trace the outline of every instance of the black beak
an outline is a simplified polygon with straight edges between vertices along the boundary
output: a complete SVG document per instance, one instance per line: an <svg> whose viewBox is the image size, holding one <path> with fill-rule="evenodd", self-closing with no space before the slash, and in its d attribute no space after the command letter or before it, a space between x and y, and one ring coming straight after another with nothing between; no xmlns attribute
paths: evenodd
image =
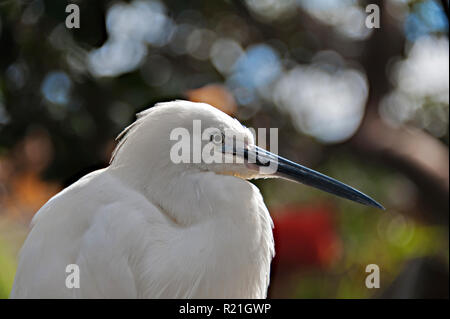
<svg viewBox="0 0 450 319"><path fill-rule="evenodd" d="M365 205L385 210L384 207L368 196L354 188L325 175L272 153L256 146L250 146L249 148L244 150L244 158L251 166L256 165L256 167L273 167L274 172L266 176L278 177L311 186L324 191L359 203Z"/></svg>

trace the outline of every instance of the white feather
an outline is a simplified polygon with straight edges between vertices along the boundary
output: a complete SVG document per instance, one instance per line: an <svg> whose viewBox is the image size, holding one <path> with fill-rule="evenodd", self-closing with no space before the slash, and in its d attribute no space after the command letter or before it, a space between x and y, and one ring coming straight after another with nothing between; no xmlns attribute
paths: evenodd
<svg viewBox="0 0 450 319"><path fill-rule="evenodd" d="M21 250L18 268L11 297L16 298L265 298L269 282L270 263L274 253L272 231L272 221L258 188L242 178L220 174L219 167L208 168L192 165L174 165L169 158L169 131L176 126L189 127L194 119L201 119L205 125L216 126L224 125L235 130L246 130L238 122L208 105L183 101L160 104L140 115L137 121L124 131L109 167L87 175L52 198L38 212L33 219L31 230ZM67 274L65 270L68 264L77 264L80 269L80 288L67 288L65 284ZM242 168L222 167L224 171Z"/></svg>

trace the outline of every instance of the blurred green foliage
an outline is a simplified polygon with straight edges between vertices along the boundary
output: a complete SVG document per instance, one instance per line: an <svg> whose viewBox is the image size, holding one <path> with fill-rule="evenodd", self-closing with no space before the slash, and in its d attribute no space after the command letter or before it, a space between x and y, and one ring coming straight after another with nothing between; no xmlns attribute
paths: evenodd
<svg viewBox="0 0 450 319"><path fill-rule="evenodd" d="M8 244L0 238L0 299L8 298L14 281L15 270L17 266L16 259L14 255L10 250Z"/></svg>

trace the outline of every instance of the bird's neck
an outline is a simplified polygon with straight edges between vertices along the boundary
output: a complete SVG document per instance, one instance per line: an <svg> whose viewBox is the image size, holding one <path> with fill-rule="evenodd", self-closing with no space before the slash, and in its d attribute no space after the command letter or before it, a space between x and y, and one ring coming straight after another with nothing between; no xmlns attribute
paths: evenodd
<svg viewBox="0 0 450 319"><path fill-rule="evenodd" d="M249 183L235 177L218 175L212 172L208 172L197 170L182 171L168 170L163 168L153 169L146 172L144 171L131 170L126 167L110 167L109 169L112 174L144 196L154 205L161 209L171 219L178 224L183 225L187 225L194 224L212 217L219 213L216 208L218 200L224 204L224 208L233 206L235 192L239 192L237 186Z"/></svg>

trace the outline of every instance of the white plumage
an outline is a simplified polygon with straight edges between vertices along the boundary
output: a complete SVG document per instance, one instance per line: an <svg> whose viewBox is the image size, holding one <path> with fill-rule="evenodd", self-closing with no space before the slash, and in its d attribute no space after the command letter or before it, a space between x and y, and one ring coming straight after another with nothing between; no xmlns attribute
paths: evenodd
<svg viewBox="0 0 450 319"><path fill-rule="evenodd" d="M159 104L139 114L138 119L122 133L109 167L87 175L52 198L37 212L32 221L32 228L22 248L11 298L265 298L269 284L270 262L274 255L272 221L258 189L246 179L266 177L280 177L312 186L339 196L370 206L382 208L376 201L355 189L331 178L257 147L251 132L236 120L209 105L184 101L176 101ZM194 120L200 120L203 128L216 128L222 133L214 147L226 160L222 163L194 162L176 164L171 158L171 150L176 142L169 137L175 128L185 128L195 140ZM66 287L66 265L76 264L79 268L80 288ZM274 165L275 171L263 171L267 164ZM216 139L212 134L210 140L202 140L202 147ZM231 148L226 142L230 137L236 139Z"/></svg>
<svg viewBox="0 0 450 319"><path fill-rule="evenodd" d="M109 167L90 173L49 200L33 218L31 230L21 250L18 268L11 296L13 298L265 298L269 281L270 263L274 253L272 221L258 189L243 178L259 177L242 164L173 164L169 156L171 144L169 137L171 129L178 127L192 128L192 119L200 119L205 127L227 128L240 132L253 141L251 133L232 118L207 104L176 101L158 105L140 114L137 121L125 130ZM80 288L66 288L67 264L78 264L80 271Z"/></svg>

